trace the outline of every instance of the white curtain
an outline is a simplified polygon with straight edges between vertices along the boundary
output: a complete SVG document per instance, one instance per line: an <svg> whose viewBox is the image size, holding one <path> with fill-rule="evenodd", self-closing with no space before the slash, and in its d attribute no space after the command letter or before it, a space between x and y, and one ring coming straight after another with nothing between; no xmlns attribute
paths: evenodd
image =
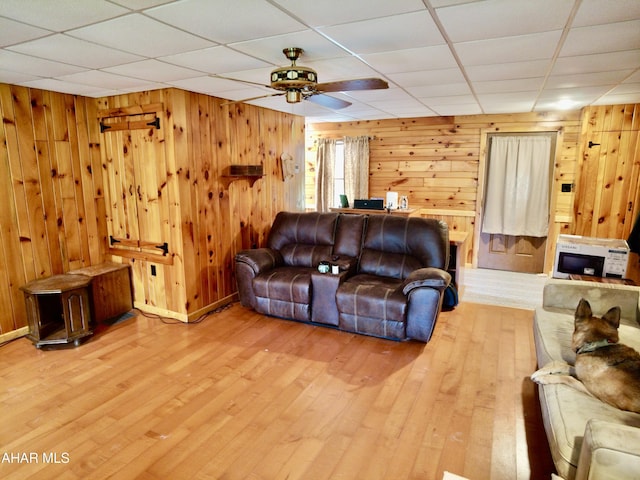
<svg viewBox="0 0 640 480"><path fill-rule="evenodd" d="M360 136L358 137L344 137L344 191L350 203L355 199L366 199L369 195L369 136Z"/></svg>
<svg viewBox="0 0 640 480"><path fill-rule="evenodd" d="M551 138L547 136L493 136L491 140L491 147L482 232L518 236L547 237L549 224L549 191L551 162L550 158Z"/></svg>
<svg viewBox="0 0 640 480"><path fill-rule="evenodd" d="M319 139L318 144L316 160L316 210L319 212L326 212L333 205L334 197L334 170L336 151L336 140L330 139Z"/></svg>

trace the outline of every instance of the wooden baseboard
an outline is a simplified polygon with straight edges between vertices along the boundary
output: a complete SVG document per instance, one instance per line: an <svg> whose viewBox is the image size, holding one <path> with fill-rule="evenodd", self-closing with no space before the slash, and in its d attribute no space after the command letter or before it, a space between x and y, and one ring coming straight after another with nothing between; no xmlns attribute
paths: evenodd
<svg viewBox="0 0 640 480"><path fill-rule="evenodd" d="M21 328L8 332L4 334L0 334L0 344L13 340L17 338L22 337L28 334L30 330L28 326L26 326Z"/></svg>

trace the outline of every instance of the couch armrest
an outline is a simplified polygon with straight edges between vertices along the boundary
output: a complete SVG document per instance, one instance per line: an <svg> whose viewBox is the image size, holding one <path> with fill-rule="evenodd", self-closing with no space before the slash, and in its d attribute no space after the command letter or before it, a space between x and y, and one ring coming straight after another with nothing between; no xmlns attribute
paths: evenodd
<svg viewBox="0 0 640 480"><path fill-rule="evenodd" d="M583 440L575 480L583 480L601 478L609 478L618 480L637 479L640 471L640 428L592 419L587 423Z"/></svg>
<svg viewBox="0 0 640 480"><path fill-rule="evenodd" d="M259 248L257 249L245 250L237 253L235 257L236 263L243 263L249 266L253 271L255 275L271 269L283 264L283 260L281 255L278 251L268 248Z"/></svg>
<svg viewBox="0 0 640 480"><path fill-rule="evenodd" d="M451 282L451 275L446 271L436 268L429 267L423 268L411 272L402 285L402 290L404 295L409 295L410 292L415 289L424 287L436 289L443 292Z"/></svg>
<svg viewBox="0 0 640 480"><path fill-rule="evenodd" d="M620 306L621 310L622 323L637 327L640 316L640 291L639 287L607 283L559 279L551 278L545 283L543 295L543 308L553 308L567 310L573 314L581 298L588 299L595 315L600 316L614 306Z"/></svg>

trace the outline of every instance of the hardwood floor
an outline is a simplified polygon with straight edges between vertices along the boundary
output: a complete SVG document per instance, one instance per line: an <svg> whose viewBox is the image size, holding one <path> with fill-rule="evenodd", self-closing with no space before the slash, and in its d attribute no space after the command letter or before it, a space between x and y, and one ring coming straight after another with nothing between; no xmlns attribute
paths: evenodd
<svg viewBox="0 0 640 480"><path fill-rule="evenodd" d="M169 324L139 315L102 331L80 347L50 351L37 350L24 338L0 347L0 477L11 479L299 479L442 479L444 470L473 479L527 479L550 478L553 467L544 434L535 387L527 378L535 368L531 311L462 302L454 311L442 313L430 343L394 342L265 317L236 304L195 324Z"/></svg>

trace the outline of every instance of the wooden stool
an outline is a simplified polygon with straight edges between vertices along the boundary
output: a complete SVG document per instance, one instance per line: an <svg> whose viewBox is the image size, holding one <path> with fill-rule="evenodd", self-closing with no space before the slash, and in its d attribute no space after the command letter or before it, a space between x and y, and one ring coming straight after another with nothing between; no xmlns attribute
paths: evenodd
<svg viewBox="0 0 640 480"><path fill-rule="evenodd" d="M92 334L90 329L91 317L89 298L89 285L92 280L88 277L80 275L63 274L35 280L21 287L24 293L30 332L27 336L38 349L45 345L67 344L73 342L77 347L81 339Z"/></svg>

